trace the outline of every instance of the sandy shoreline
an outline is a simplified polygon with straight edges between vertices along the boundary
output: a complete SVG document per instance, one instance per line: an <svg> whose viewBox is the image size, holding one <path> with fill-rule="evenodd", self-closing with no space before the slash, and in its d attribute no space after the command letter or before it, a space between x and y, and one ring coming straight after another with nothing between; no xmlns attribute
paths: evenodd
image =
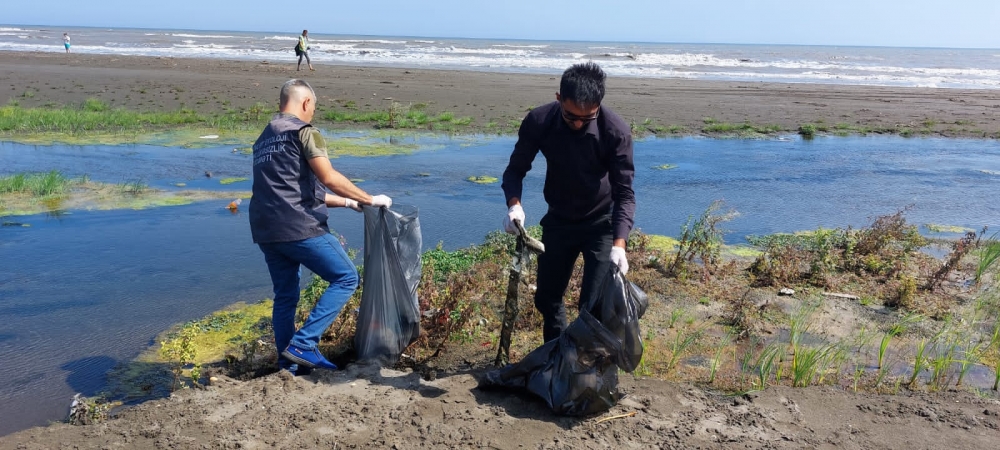
<svg viewBox="0 0 1000 450"><path fill-rule="evenodd" d="M220 375L205 389L186 390L121 411L116 419L87 426L60 423L0 436L0 448L546 448L830 448L988 448L1000 439L1000 403L993 394L956 389L931 394L903 389L898 395L851 391L846 382L797 389L777 385L743 395L728 395L701 384L662 381L640 376L621 376L622 389L629 396L601 417L573 418L554 416L532 396L479 390L476 377L484 371L482 354L493 353L473 342L474 353L453 352L432 377L409 371L373 371L352 365L344 371L294 378L284 371L244 382ZM1 102L17 101L21 106L76 105L93 96L115 106L144 111L189 108L206 113L261 104L275 105L280 83L298 75L315 85L323 108L336 109L351 101L362 111L386 109L391 101L427 104L428 113L450 112L474 118L470 131L486 131L486 123L517 123L528 108L554 99L558 76L317 65L317 72L295 72L293 61L272 62L0 52ZM700 134L706 118L732 123L774 124L790 131L805 123L847 124L874 129L927 129L927 135L1000 138L1000 91L874 87L624 78L610 78L606 104L637 124L650 118L656 125L685 127L687 134ZM845 324L873 314L861 303L831 302L827 315Z"/></svg>
<svg viewBox="0 0 1000 450"><path fill-rule="evenodd" d="M516 124L529 108L552 100L558 88L558 76L457 71L317 65L317 72L295 71L294 61L249 61L100 55L0 52L1 103L16 101L23 106L76 105L93 96L114 106L138 110L173 110L183 106L201 112L216 112L231 108L244 108L259 103L276 104L278 86L289 78L298 76L310 81L317 90L321 111L338 109L352 101L360 111L386 110L393 100L404 104L426 103L428 113L452 112L458 117L472 117L471 131L485 130L487 123ZM605 103L628 120L641 124L647 119L664 128L683 127L685 134L700 134L707 117L719 122L776 125L791 132L806 123L839 124L878 130L909 129L917 133L955 137L1000 137L1000 90L978 90L684 80L610 77Z"/></svg>

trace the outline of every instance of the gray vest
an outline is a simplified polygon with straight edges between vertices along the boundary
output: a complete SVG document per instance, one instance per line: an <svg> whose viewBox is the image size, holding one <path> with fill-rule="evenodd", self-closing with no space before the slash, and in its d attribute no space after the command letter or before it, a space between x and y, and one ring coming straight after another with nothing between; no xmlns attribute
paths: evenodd
<svg viewBox="0 0 1000 450"><path fill-rule="evenodd" d="M325 189L313 173L304 155L302 143L299 138L300 130L311 125L293 116L280 114L275 116L262 133L253 146L253 194L249 207L249 216L253 241L257 243L285 242L302 240L329 233L327 208L325 204Z"/></svg>

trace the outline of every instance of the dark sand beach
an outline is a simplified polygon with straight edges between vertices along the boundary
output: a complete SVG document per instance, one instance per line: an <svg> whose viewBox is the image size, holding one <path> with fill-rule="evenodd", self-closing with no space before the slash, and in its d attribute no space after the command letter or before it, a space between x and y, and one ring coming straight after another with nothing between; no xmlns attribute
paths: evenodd
<svg viewBox="0 0 1000 450"><path fill-rule="evenodd" d="M320 110L335 110L351 103L360 111L387 110L393 101L403 104L426 104L428 113L452 112L457 117L472 117L471 131L483 130L488 123L517 124L529 108L553 100L558 87L558 76L410 69L317 65L318 70L297 72L293 61L240 61L46 53L0 52L0 102L18 101L21 106L78 105L88 98L98 98L113 106L139 110L175 110L183 106L200 112L217 112L229 108L245 108L260 103L275 105L280 84L291 77L303 77L317 89ZM876 130L910 130L923 134L962 137L1000 137L1000 90L975 90L834 85L706 81L609 77L605 103L629 121L683 129L685 134L699 134L708 118L717 122L780 126L783 130L796 131L801 124L818 123Z"/></svg>
<svg viewBox="0 0 1000 450"><path fill-rule="evenodd" d="M931 394L904 391L897 396L855 392L836 385L793 388L777 386L744 395L725 395L698 385L622 375L622 389L629 395L605 416L588 418L558 418L532 397L476 390L477 369L462 363L427 379L414 372L364 372L353 366L346 371L295 378L284 372L244 382L220 376L205 389L192 389L127 409L108 422L84 426L53 424L0 437L1 449L108 448L559 448L693 448L846 449L995 448L1000 440L1000 401L960 390ZM316 72L295 72L293 61L242 61L0 52L0 102L18 101L21 106L76 105L93 96L116 106L140 110L173 110L182 106L205 112L276 102L281 82L300 75L316 87L322 106L332 109L353 101L360 110L386 109L388 102L426 103L428 111L472 117L471 131L484 131L488 122L518 121L528 108L554 99L559 77L472 72L317 65ZM609 78L606 103L628 120L684 127L687 134L700 134L706 118L734 123L774 124L792 132L804 123L849 124L876 129L928 129L928 136L999 137L1000 91L696 81L669 79Z"/></svg>

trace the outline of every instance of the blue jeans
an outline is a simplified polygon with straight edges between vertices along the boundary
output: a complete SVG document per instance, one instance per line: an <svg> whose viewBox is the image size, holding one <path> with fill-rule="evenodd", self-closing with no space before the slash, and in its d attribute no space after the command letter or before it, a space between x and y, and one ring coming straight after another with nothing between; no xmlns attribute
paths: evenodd
<svg viewBox="0 0 1000 450"><path fill-rule="evenodd" d="M275 243L262 243L258 245L264 254L273 284L274 294L272 320L279 365L288 369L292 364L279 355L290 344L305 349L311 349L316 347L323 333L328 329L358 286L358 276L356 268L337 239L331 233L299 241ZM304 266L331 284L320 297L300 329L295 331L295 313L300 297L300 265Z"/></svg>

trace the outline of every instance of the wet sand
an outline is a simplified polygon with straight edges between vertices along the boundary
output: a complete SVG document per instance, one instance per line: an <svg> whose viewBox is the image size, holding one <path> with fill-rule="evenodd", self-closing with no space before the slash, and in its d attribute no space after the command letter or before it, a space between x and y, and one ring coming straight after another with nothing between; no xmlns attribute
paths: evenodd
<svg viewBox="0 0 1000 450"><path fill-rule="evenodd" d="M491 122L511 130L530 108L553 100L558 87L558 76L434 70L316 65L316 72L296 71L294 61L251 61L68 54L38 54L0 51L0 102L17 101L21 106L76 105L93 96L114 106L138 110L173 110L184 107L207 113L259 104L276 105L280 84L291 77L306 78L318 92L320 111L342 109L351 104L360 111L386 110L393 101L403 104L426 104L427 113L453 112L456 117L472 117L471 131L485 131ZM651 118L650 127L676 128L684 134L700 134L708 118L719 122L776 125L791 132L806 123L877 130L911 130L918 134L1000 138L1000 90L978 90L685 80L608 77L605 103L628 120L640 124Z"/></svg>

